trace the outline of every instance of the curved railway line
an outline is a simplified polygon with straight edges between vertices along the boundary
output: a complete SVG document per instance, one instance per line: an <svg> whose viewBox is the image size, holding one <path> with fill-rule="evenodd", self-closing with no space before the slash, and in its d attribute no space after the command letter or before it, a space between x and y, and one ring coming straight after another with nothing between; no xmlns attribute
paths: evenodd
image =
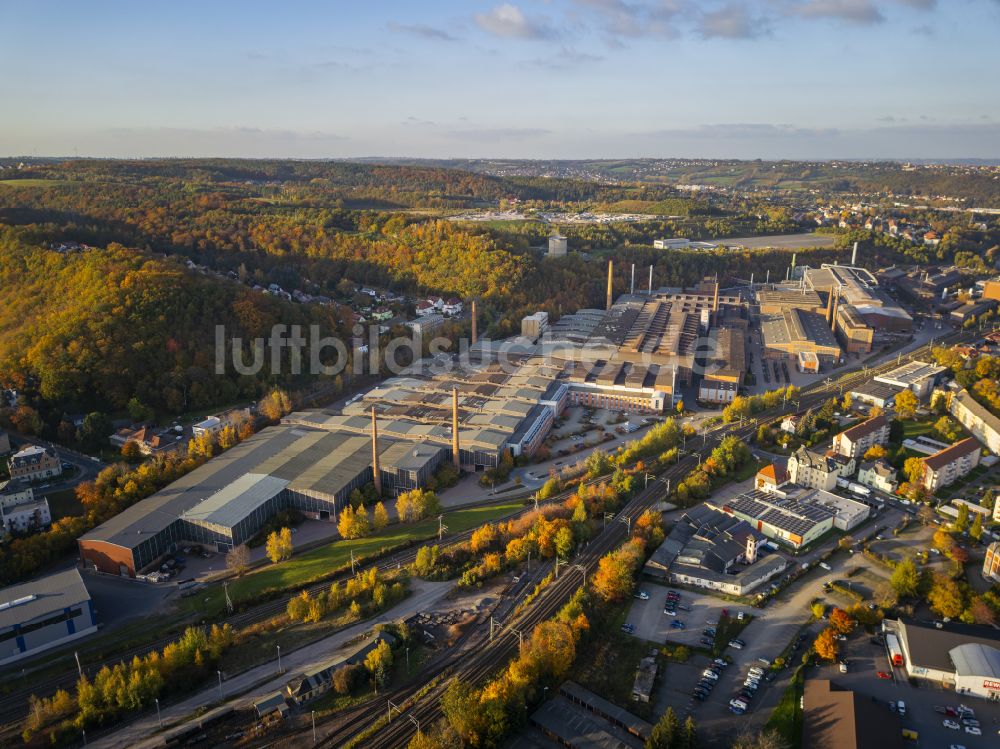
<svg viewBox="0 0 1000 749"><path fill-rule="evenodd" d="M581 584L576 570L568 569L558 579L548 584L527 607L504 625L503 633L488 643L482 633L469 630L448 653L430 662L412 677L412 685L327 719L324 723L336 722L335 730L319 742L318 746L340 746L388 713L388 700L404 708L377 735L366 739L366 747L402 746L415 729L415 721L424 727L440 716L439 699L452 677L476 684L505 664L515 650L517 639L510 628L526 631L555 614ZM877 366L857 370L804 387L798 400L765 411L742 426L721 423L704 430L702 447L689 453L662 473L658 479L680 480L694 465L696 452L707 453L726 434L735 434L749 441L760 418L772 419L793 411L803 411L904 362L928 355L934 344L956 343L976 336L970 333L952 333ZM57 689L71 687L79 677L75 668L10 693L0 699L0 723L8 725L25 717L29 695L50 695ZM578 555L573 564L586 567L588 575L598 560L622 541L626 530L622 523L610 523ZM285 611L289 600L302 589L217 621L242 628L265 620ZM175 633L83 667L91 675L106 665L113 665L161 648L178 638ZM654 504L662 491L657 480L641 491L620 510L618 517L635 517ZM413 562L422 541L379 559L374 565L385 571ZM349 578L351 573L346 571L304 588L313 595L328 588L332 582ZM469 540L475 528L443 537L442 544L453 545ZM510 520L534 509L530 504L498 520ZM570 496L575 491L570 489L538 504L557 502ZM417 694L435 679L441 679L422 694ZM588 480L587 484L598 483L606 477ZM530 499L530 493L510 499Z"/></svg>

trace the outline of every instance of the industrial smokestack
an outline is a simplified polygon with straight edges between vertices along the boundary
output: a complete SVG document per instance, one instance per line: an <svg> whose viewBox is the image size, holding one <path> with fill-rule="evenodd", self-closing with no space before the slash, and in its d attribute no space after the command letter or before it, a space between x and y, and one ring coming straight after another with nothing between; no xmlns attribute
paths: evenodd
<svg viewBox="0 0 1000 749"><path fill-rule="evenodd" d="M477 342L477 319L476 302L473 298L472 302L471 313L472 323L471 342L474 346Z"/></svg>
<svg viewBox="0 0 1000 749"><path fill-rule="evenodd" d="M457 388L453 388L452 409L452 430L453 434L452 445L452 451L453 463L456 469L461 470L460 457L459 432L458 403L458 395Z"/></svg>
<svg viewBox="0 0 1000 749"><path fill-rule="evenodd" d="M856 241L853 246L851 261L851 265L855 267L857 260L858 247L859 243Z"/></svg>
<svg viewBox="0 0 1000 749"><path fill-rule="evenodd" d="M769 273L770 273L769 269L767 269L765 285L768 285L769 283Z"/></svg>
<svg viewBox="0 0 1000 749"><path fill-rule="evenodd" d="M372 458L373 480L377 496L382 496L382 487L379 462L377 422L376 409L374 404L371 409L372 429Z"/></svg>
<svg viewBox="0 0 1000 749"><path fill-rule="evenodd" d="M634 294L635 282L635 265L634 262L631 266L631 276L630 295Z"/></svg>
<svg viewBox="0 0 1000 749"><path fill-rule="evenodd" d="M608 264L607 293L606 306L609 311L611 309L613 302L613 261L609 260Z"/></svg>
<svg viewBox="0 0 1000 749"><path fill-rule="evenodd" d="M751 272L750 279L750 286L751 292L753 289L753 282L754 274L755 273Z"/></svg>
<svg viewBox="0 0 1000 749"><path fill-rule="evenodd" d="M717 280L714 285L713 304L713 313L718 313L719 288L719 284Z"/></svg>
<svg viewBox="0 0 1000 749"><path fill-rule="evenodd" d="M839 305L839 297L835 295L831 319L831 330L836 332L836 318Z"/></svg>
<svg viewBox="0 0 1000 749"><path fill-rule="evenodd" d="M831 290L826 308L824 312L824 316L828 323L832 320L832 313L834 294L832 290Z"/></svg>
<svg viewBox="0 0 1000 749"><path fill-rule="evenodd" d="M791 268L794 269L796 266L797 253L793 253L791 264Z"/></svg>
<svg viewBox="0 0 1000 749"><path fill-rule="evenodd" d="M651 264L649 268L649 288L648 292L651 297L652 292L653 278L653 265Z"/></svg>

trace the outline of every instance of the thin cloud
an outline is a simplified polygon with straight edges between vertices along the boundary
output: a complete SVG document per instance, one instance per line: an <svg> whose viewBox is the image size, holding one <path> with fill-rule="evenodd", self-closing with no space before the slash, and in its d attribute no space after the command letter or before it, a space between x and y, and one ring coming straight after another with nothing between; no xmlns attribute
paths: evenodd
<svg viewBox="0 0 1000 749"><path fill-rule="evenodd" d="M720 140L728 139L810 137L836 135L839 131L835 128L813 128L801 127L789 124L757 123L720 123L702 125L692 128L666 129L653 131L647 135L658 137L662 136Z"/></svg>
<svg viewBox="0 0 1000 749"><path fill-rule="evenodd" d="M805 18L829 18L861 24L869 24L885 22L885 16L873 0L808 0L807 2L798 4L793 8L793 12Z"/></svg>
<svg viewBox="0 0 1000 749"><path fill-rule="evenodd" d="M745 4L733 2L726 5L714 11L702 13L697 25L698 33L705 38L750 39L757 38L768 33L769 29L767 21L763 17L754 16L749 10Z"/></svg>
<svg viewBox="0 0 1000 749"><path fill-rule="evenodd" d="M390 30L398 33L402 33L434 41L456 42L458 38L443 29L423 24L400 24L390 21L387 25Z"/></svg>
<svg viewBox="0 0 1000 749"><path fill-rule="evenodd" d="M535 39L545 39L554 37L556 33L554 29L542 21L535 19L529 19L518 6L508 3L504 3L493 8L487 13L474 14L473 20L480 28L496 36L506 38Z"/></svg>
<svg viewBox="0 0 1000 749"><path fill-rule="evenodd" d="M453 130L447 134L456 140L493 142L499 140L525 140L550 135L552 131L540 128L492 128Z"/></svg>
<svg viewBox="0 0 1000 749"><path fill-rule="evenodd" d="M688 0L660 0L656 2L625 2L621 0L573 0L574 4L584 9L596 13L600 18L600 30L608 36L611 44L620 43L620 37L635 38L646 36L676 36L678 32L675 23L686 8Z"/></svg>
<svg viewBox="0 0 1000 749"><path fill-rule="evenodd" d="M570 48L562 47L558 53L549 57L532 59L526 63L527 66L559 71L573 69L586 65L602 62L606 59L604 56L581 52Z"/></svg>

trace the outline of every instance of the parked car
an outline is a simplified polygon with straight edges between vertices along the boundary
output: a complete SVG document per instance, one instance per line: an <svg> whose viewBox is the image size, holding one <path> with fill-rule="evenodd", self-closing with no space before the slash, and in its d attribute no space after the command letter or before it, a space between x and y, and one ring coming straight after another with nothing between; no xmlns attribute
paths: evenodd
<svg viewBox="0 0 1000 749"><path fill-rule="evenodd" d="M713 681L717 681L719 678L718 674L708 669L702 672L702 676Z"/></svg>
<svg viewBox="0 0 1000 749"><path fill-rule="evenodd" d="M956 721L948 719L944 719L942 723L944 727L953 730L959 730L960 726Z"/></svg>
<svg viewBox="0 0 1000 749"><path fill-rule="evenodd" d="M625 623L620 626L622 631L630 634L634 632L635 626L629 623Z"/></svg>
<svg viewBox="0 0 1000 749"><path fill-rule="evenodd" d="M737 640L732 640L727 644L731 647L738 650L743 648L743 644Z"/></svg>
<svg viewBox="0 0 1000 749"><path fill-rule="evenodd" d="M678 619L674 619L671 623L672 628L681 630L685 629L685 625L682 621Z"/></svg>
<svg viewBox="0 0 1000 749"><path fill-rule="evenodd" d="M719 658L714 658L712 663L721 668L725 668L729 665L728 662L723 659Z"/></svg>
<svg viewBox="0 0 1000 749"><path fill-rule="evenodd" d="M635 597L641 600L649 600L650 597L648 593L644 591L640 591L635 594Z"/></svg>
<svg viewBox="0 0 1000 749"><path fill-rule="evenodd" d="M906 712L906 707L904 701L899 700L897 704L897 711L900 716L905 716Z"/></svg>
<svg viewBox="0 0 1000 749"><path fill-rule="evenodd" d="M877 674L877 678L881 679L885 679L887 680L892 678L891 674L888 673L883 671L878 671Z"/></svg>
<svg viewBox="0 0 1000 749"><path fill-rule="evenodd" d="M700 644L710 647L714 645L714 640L710 639L706 637L702 637L700 640Z"/></svg>
<svg viewBox="0 0 1000 749"><path fill-rule="evenodd" d="M967 725L964 730L967 733L974 736L981 736L982 732L979 727Z"/></svg>

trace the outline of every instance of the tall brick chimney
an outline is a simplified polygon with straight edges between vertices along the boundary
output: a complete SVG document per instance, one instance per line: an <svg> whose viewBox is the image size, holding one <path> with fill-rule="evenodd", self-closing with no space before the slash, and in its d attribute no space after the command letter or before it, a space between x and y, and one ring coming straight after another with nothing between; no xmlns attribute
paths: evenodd
<svg viewBox="0 0 1000 749"><path fill-rule="evenodd" d="M456 469L460 470L461 466L460 461L459 428L458 405L458 395L457 388L453 388L452 409L452 430L453 434L452 445L452 453L453 463Z"/></svg>
<svg viewBox="0 0 1000 749"><path fill-rule="evenodd" d="M472 324L471 341L472 345L475 345L477 342L477 318L476 303L475 299L472 300L471 313Z"/></svg>
<svg viewBox="0 0 1000 749"><path fill-rule="evenodd" d="M609 259L608 266L607 291L607 309L610 310L613 303L613 261Z"/></svg>
<svg viewBox="0 0 1000 749"><path fill-rule="evenodd" d="M831 329L832 331L836 332L836 318L838 310L839 304L839 296L835 296L833 306L830 323Z"/></svg>
<svg viewBox="0 0 1000 749"><path fill-rule="evenodd" d="M373 405L371 409L372 429L372 465L375 489L378 496L382 495L382 486L379 461L377 424L376 409Z"/></svg>

